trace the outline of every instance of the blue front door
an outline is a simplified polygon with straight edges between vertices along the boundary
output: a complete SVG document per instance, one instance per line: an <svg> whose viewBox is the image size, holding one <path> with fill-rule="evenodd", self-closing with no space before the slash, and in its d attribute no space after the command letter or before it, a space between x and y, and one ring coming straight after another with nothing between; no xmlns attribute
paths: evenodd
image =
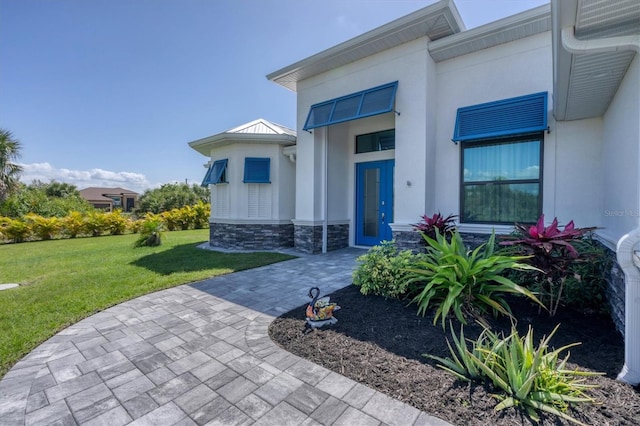
<svg viewBox="0 0 640 426"><path fill-rule="evenodd" d="M356 218L355 223L356 229L355 238L356 245L374 246L385 240L392 240L392 233L389 224L393 222L393 182L394 160L383 160L356 164Z"/></svg>

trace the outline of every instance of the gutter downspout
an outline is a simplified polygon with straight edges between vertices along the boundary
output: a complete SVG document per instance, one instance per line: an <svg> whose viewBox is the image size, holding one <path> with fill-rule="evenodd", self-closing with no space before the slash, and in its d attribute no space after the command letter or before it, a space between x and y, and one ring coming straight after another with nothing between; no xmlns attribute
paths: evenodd
<svg viewBox="0 0 640 426"><path fill-rule="evenodd" d="M616 379L635 386L640 383L640 270L634 261L635 251L635 247L640 241L640 226L631 232L623 236L618 242L616 251L618 263L623 271L625 276L625 331L624 335L625 345L625 362L623 367Z"/></svg>
<svg viewBox="0 0 640 426"><path fill-rule="evenodd" d="M591 54L607 52L632 50L636 52L640 52L640 35L635 35L614 37L586 40L580 40L575 37L575 30L574 26L563 27L561 33L562 45L566 51L572 54Z"/></svg>

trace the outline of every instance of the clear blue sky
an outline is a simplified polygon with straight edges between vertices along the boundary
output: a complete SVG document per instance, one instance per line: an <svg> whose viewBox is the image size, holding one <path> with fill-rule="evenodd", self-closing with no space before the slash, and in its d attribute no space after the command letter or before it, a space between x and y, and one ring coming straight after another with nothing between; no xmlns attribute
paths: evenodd
<svg viewBox="0 0 640 426"><path fill-rule="evenodd" d="M63 181L83 188L89 186L123 187L139 191L170 182L201 182L207 159L187 146L189 141L216 134L260 117L295 128L295 93L265 79L267 74L435 2L430 0L0 0L0 127L10 130L22 143L23 180ZM548 0L455 0L467 29L544 4Z"/></svg>

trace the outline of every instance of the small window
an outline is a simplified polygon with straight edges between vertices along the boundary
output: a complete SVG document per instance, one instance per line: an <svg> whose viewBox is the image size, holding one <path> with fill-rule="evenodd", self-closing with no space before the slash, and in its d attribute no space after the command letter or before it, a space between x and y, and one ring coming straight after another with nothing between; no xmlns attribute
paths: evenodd
<svg viewBox="0 0 640 426"><path fill-rule="evenodd" d="M356 154L371 152L382 151L391 149L395 149L395 129L391 129L385 131L361 135L356 136Z"/></svg>
<svg viewBox="0 0 640 426"><path fill-rule="evenodd" d="M244 178L243 183L270 183L270 158L253 158L247 157L245 159Z"/></svg>
<svg viewBox="0 0 640 426"><path fill-rule="evenodd" d="M484 223L511 224L515 222L524 223L534 223L541 213L542 209L542 147L543 135L539 134L500 140L493 140L462 143L461 191L461 222L472 223Z"/></svg>
<svg viewBox="0 0 640 426"><path fill-rule="evenodd" d="M215 185L219 183L227 183L227 179L226 174L227 169L228 159L224 159L222 160L218 160L213 163L208 170L203 181L201 185L206 187L207 185L211 184Z"/></svg>

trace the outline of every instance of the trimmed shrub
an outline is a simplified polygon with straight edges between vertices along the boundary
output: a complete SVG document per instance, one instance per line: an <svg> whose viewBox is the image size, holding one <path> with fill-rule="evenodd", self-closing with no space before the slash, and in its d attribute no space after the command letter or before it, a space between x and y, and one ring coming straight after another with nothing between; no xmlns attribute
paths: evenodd
<svg viewBox="0 0 640 426"><path fill-rule="evenodd" d="M358 265L357 269L353 272L353 284L359 287L362 294L366 295L371 294L378 295L390 298L401 298L406 294L408 287L407 279L408 275L407 269L410 268L414 261L416 256L409 250L399 252L394 241L383 241L381 245L372 247L367 254L361 256L357 259Z"/></svg>
<svg viewBox="0 0 640 426"><path fill-rule="evenodd" d="M123 213L121 209L117 209L111 212L104 213L104 224L105 228L109 233L111 235L122 235L126 231L129 220Z"/></svg>
<svg viewBox="0 0 640 426"><path fill-rule="evenodd" d="M62 223L58 217L47 217L47 218L34 214L29 214L24 217L25 222L31 227L32 234L42 240L50 240L60 232Z"/></svg>
<svg viewBox="0 0 640 426"><path fill-rule="evenodd" d="M31 234L31 229L29 225L23 221L19 219L14 219L6 217L0 217L0 231L4 236L6 238L16 243L24 242Z"/></svg>

